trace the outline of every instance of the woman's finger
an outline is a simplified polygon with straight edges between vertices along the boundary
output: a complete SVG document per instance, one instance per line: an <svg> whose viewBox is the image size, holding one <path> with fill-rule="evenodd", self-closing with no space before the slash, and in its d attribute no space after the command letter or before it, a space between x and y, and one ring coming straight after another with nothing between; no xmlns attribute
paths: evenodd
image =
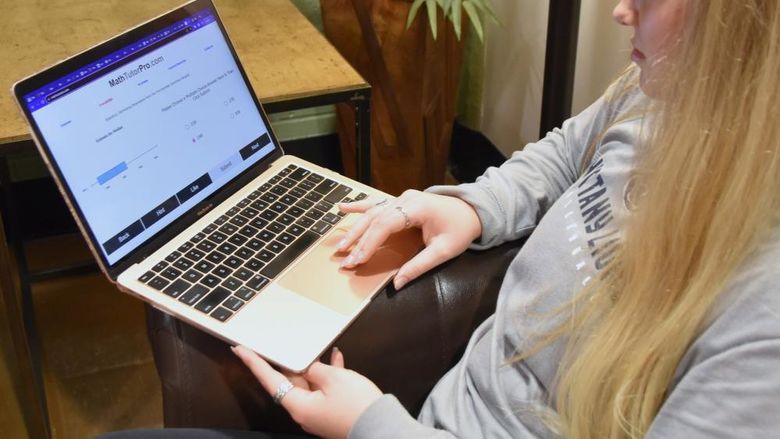
<svg viewBox="0 0 780 439"><path fill-rule="evenodd" d="M411 215L407 208L397 209L401 206L390 206L378 214L364 232L350 254L345 260L345 266L349 267L353 267L362 263L370 259L381 245L386 241L391 234L401 231L411 225ZM410 223L407 223L407 218L409 218Z"/></svg>
<svg viewBox="0 0 780 439"><path fill-rule="evenodd" d="M447 247L443 237L436 238L427 246L400 268L393 281L395 289L399 290L408 283L431 269L452 258L459 253Z"/></svg>
<svg viewBox="0 0 780 439"><path fill-rule="evenodd" d="M366 200L350 203L342 203L338 206L342 212L349 213L354 212L363 214L349 229L337 246L337 251L347 251L362 235L369 226L377 214L389 203L389 199L383 199L379 201L373 200ZM357 204L357 208L352 211L342 209L342 206L351 206Z"/></svg>
<svg viewBox="0 0 780 439"><path fill-rule="evenodd" d="M242 361L250 370L264 388L271 396L275 396L283 383L290 381L286 376L274 369L267 362L254 352L243 346L236 346L231 349ZM286 395L281 399L280 404L289 410L287 403L295 403L289 400L301 398L306 392L307 388L294 387L288 391Z"/></svg>
<svg viewBox="0 0 780 439"><path fill-rule="evenodd" d="M337 347L333 347L331 354L330 363L331 366L339 368L344 368L345 366L344 355Z"/></svg>

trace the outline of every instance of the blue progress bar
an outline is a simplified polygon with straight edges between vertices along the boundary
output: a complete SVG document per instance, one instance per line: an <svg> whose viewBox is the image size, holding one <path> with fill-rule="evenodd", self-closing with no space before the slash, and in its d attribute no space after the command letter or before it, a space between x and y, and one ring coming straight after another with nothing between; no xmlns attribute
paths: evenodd
<svg viewBox="0 0 780 439"><path fill-rule="evenodd" d="M117 165L111 169L97 177L97 181L101 186L115 177L128 169L126 162L122 162Z"/></svg>

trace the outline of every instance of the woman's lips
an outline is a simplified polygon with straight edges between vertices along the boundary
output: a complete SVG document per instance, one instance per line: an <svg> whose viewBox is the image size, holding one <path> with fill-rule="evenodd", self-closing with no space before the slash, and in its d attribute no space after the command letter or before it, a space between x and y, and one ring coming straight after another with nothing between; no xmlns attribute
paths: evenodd
<svg viewBox="0 0 780 439"><path fill-rule="evenodd" d="M631 54L631 58L634 62L638 63L644 60L645 59L645 55L640 51L638 49L634 49Z"/></svg>

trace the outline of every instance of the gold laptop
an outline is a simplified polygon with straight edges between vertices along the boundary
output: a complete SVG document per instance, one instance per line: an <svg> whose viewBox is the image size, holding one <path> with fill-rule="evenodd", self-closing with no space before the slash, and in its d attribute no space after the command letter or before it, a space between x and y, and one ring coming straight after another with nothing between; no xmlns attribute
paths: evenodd
<svg viewBox="0 0 780 439"><path fill-rule="evenodd" d="M12 89L41 152L102 270L120 289L231 343L246 345L270 361L290 370L300 371L316 360L392 277L400 265L420 248L419 235L410 231L393 237L369 263L351 271L338 268L343 255L335 252L335 245L357 217L338 213L336 203L388 195L295 157L284 155L233 48L211 0L195 0L16 83Z"/></svg>

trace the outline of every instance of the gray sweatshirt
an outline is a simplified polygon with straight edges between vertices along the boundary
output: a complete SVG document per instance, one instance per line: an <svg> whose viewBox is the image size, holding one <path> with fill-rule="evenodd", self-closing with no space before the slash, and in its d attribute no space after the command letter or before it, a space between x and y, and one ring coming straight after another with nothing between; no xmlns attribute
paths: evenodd
<svg viewBox="0 0 780 439"><path fill-rule="evenodd" d="M491 168L474 183L430 188L431 192L459 197L475 207L483 228L481 239L473 248L486 248L531 234L509 267L499 294L496 312L475 331L461 360L439 382L429 396L417 420L411 417L393 395L384 395L362 414L348 436L352 438L511 438L556 437L540 420L540 413L551 413L550 398L564 347L561 340L524 361L506 362L509 358L532 345L532 337L551 325L541 317L572 298L573 294L593 279L611 256L635 195L630 177L641 121L637 119L612 124L647 99L639 91L608 103L603 98L541 140L516 153L499 168ZM780 230L776 230L732 278L714 313L713 320L681 359L666 399L648 433L647 438L755 438L780 437ZM604 132L588 171L581 175L578 167L587 145Z"/></svg>

